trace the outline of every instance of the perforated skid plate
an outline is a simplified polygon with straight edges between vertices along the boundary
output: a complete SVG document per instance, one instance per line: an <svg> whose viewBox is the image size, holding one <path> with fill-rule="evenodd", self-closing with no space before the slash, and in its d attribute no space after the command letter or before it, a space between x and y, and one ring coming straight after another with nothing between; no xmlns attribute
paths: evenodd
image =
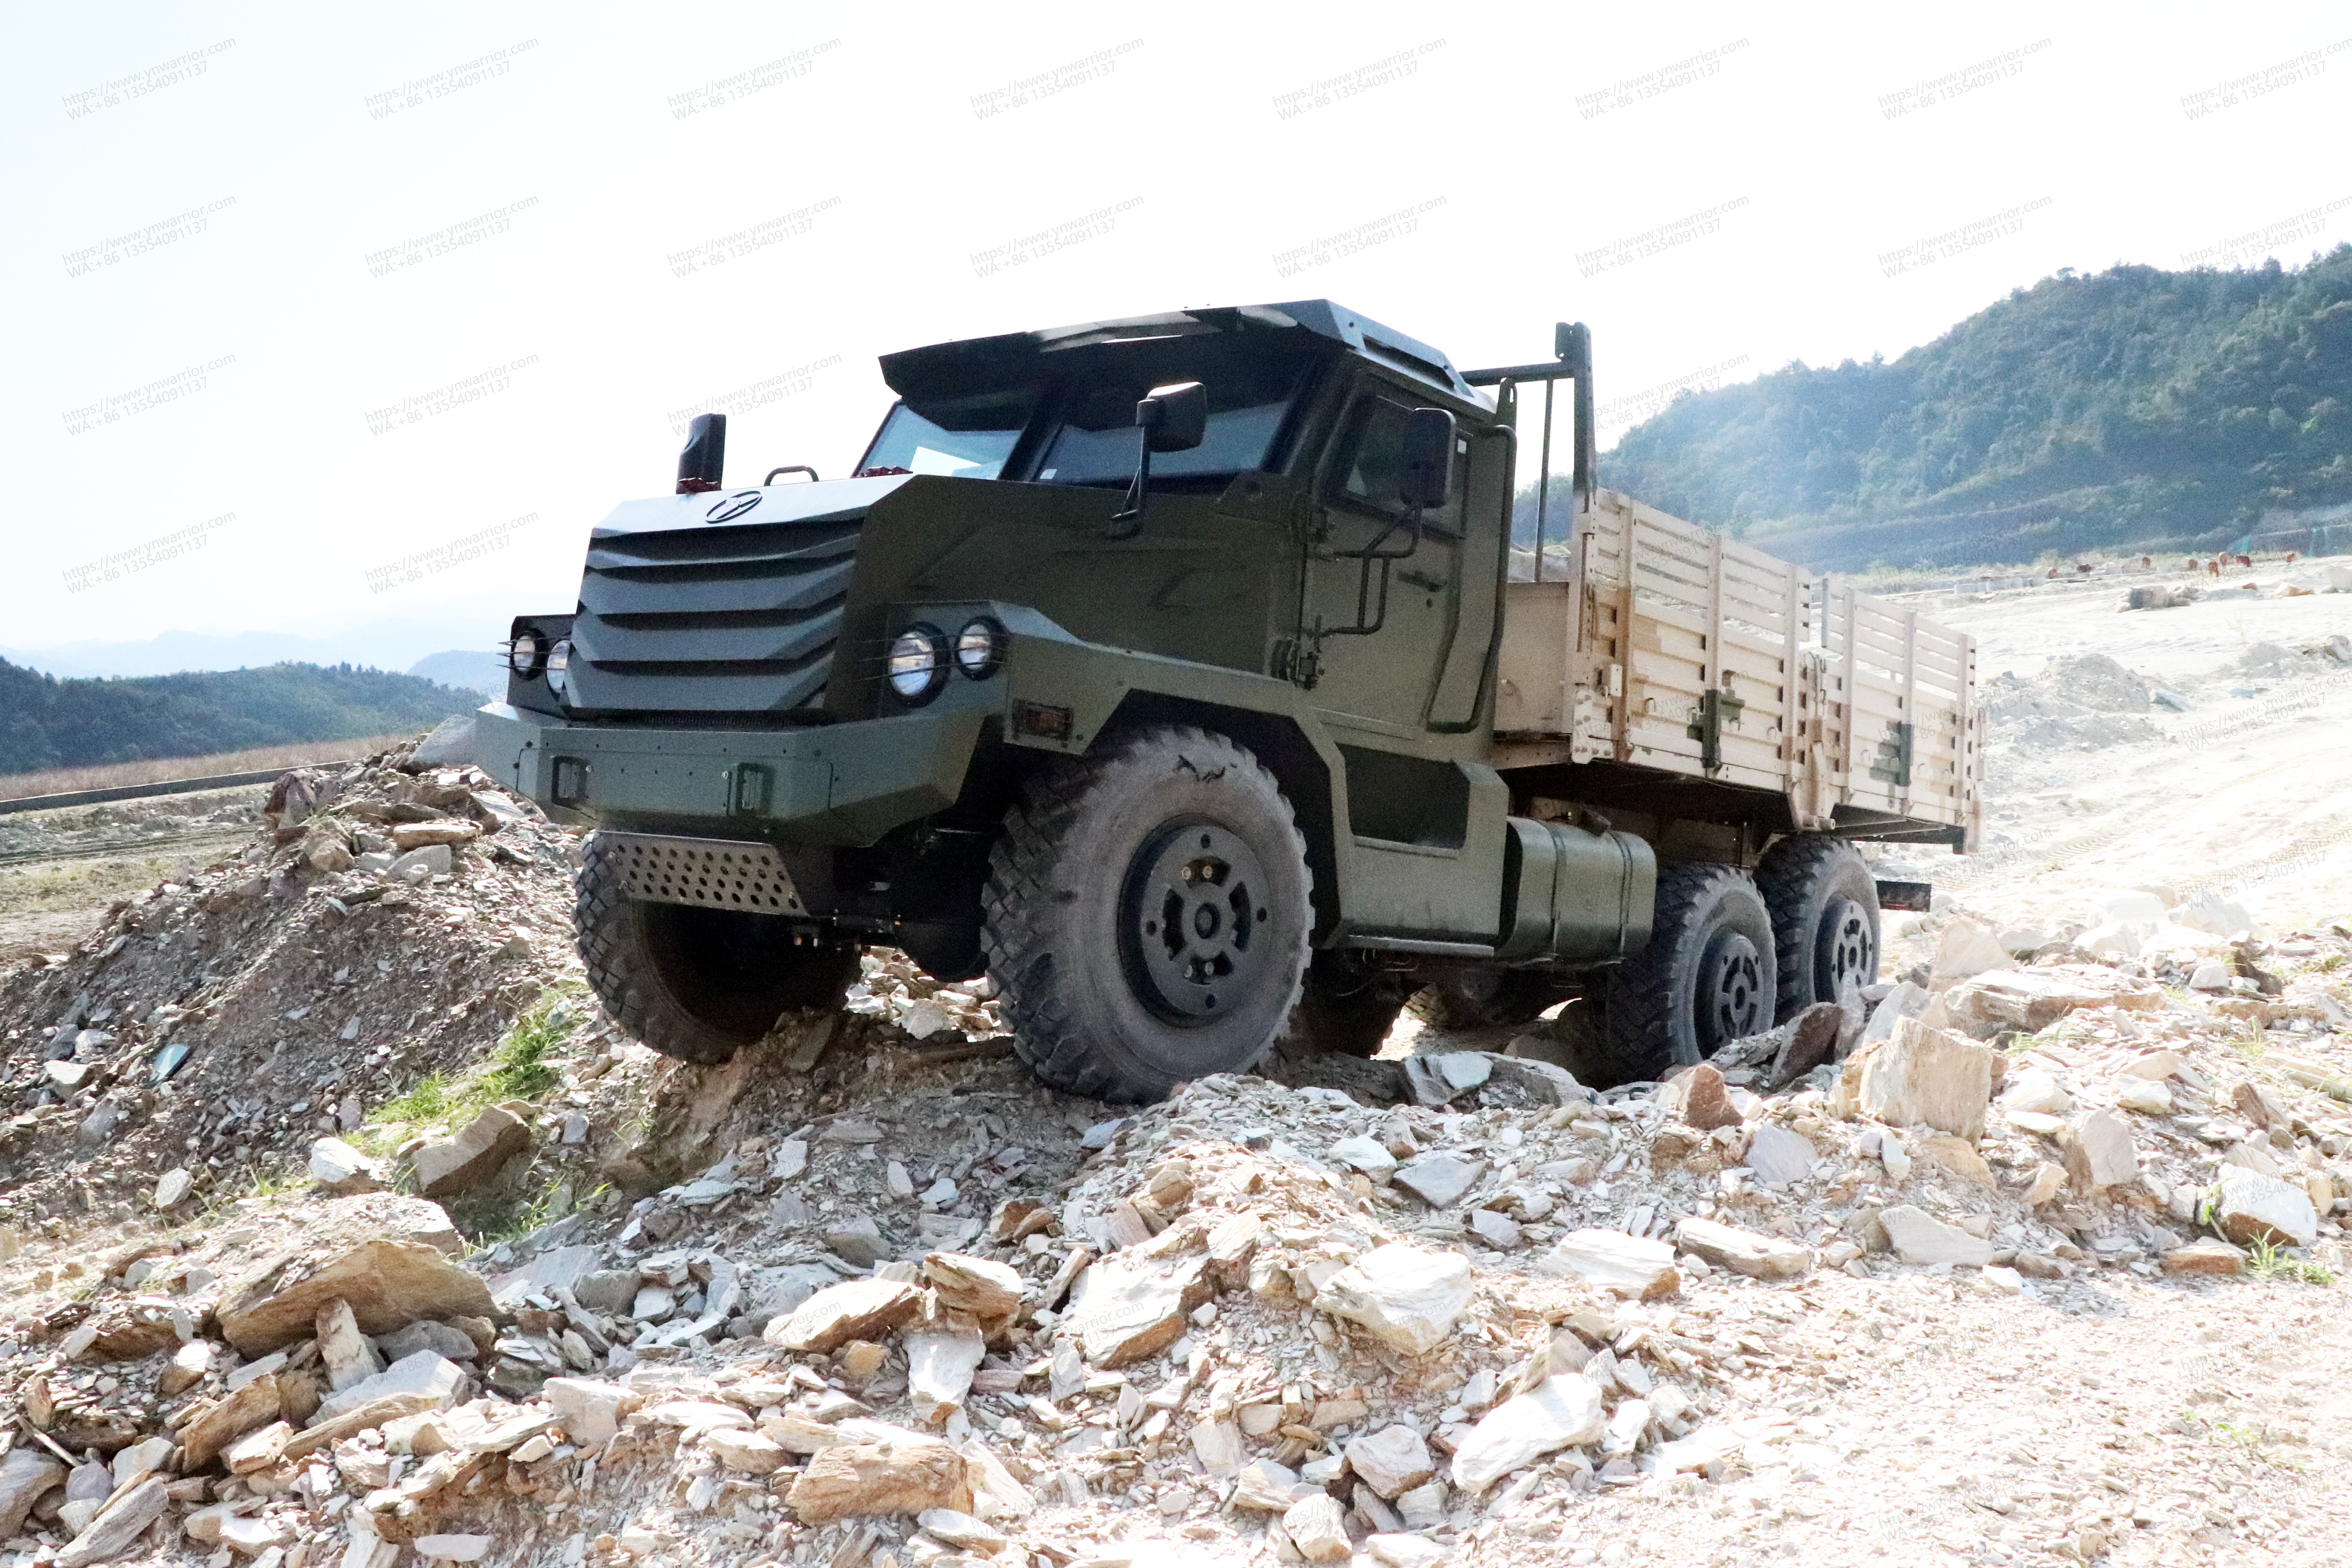
<svg viewBox="0 0 2352 1568"><path fill-rule="evenodd" d="M674 837L607 831L598 837L619 859L625 896L646 901L688 904L767 914L803 914L807 912L778 851L766 843Z"/></svg>

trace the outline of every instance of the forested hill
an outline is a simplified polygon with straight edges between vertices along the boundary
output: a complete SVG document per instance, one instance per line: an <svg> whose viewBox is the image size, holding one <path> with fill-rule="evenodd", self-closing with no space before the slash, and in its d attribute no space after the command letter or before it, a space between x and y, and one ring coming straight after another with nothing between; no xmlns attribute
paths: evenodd
<svg viewBox="0 0 2352 1568"><path fill-rule="evenodd" d="M1599 463L1601 483L1818 569L2025 561L2045 551L2217 546L2315 509L2352 503L2352 245L2297 268L2179 271L2129 265L2088 277L2064 272L2011 294L1898 359L1814 369L1797 363L1751 382L1685 396L1628 433Z"/></svg>
<svg viewBox="0 0 2352 1568"><path fill-rule="evenodd" d="M428 727L451 715L470 710L480 698L428 680L356 667L283 664L263 668L118 679L60 679L0 661L0 773L217 752L286 742L352 739Z"/></svg>

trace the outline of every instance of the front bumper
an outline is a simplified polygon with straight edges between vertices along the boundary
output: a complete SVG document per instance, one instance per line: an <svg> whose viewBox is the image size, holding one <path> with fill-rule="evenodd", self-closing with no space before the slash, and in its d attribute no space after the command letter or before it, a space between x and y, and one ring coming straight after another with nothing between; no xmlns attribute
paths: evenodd
<svg viewBox="0 0 2352 1568"><path fill-rule="evenodd" d="M844 847L870 845L891 829L953 805L992 710L979 707L949 707L831 725L761 731L649 728L578 724L494 701L477 710L476 763L515 792L571 820L651 830Z"/></svg>

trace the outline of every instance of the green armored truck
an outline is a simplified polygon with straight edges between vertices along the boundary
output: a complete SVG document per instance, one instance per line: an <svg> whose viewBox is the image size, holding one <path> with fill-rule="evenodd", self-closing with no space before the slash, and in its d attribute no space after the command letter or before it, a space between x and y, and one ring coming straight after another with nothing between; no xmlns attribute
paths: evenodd
<svg viewBox="0 0 2352 1568"><path fill-rule="evenodd" d="M578 880L577 934L592 983L614 1017L656 1050L709 1064L761 1037L787 1010L836 1004L866 943L896 945L943 983L991 976L1023 1060L1057 1089L1130 1101L1286 1050L1373 1053L1416 991L1453 1021L1517 1021L1578 994L1599 1015L1599 1072L1651 1079L1877 976L1880 907L1926 889L1875 881L1855 839L1973 846L1980 824L1981 741L1969 639L1595 486L1590 336L1564 323L1548 362L1463 372L1441 351L1328 300L1182 311L919 347L880 361L897 400L851 475L825 479L798 463L726 485L723 416L696 419L673 494L622 503L592 533L575 609L514 619L508 696L478 716L478 760L560 818L593 825ZM1570 382L1570 484L1551 483L1554 391ZM1531 498L1517 483L1522 403L1542 460Z"/></svg>

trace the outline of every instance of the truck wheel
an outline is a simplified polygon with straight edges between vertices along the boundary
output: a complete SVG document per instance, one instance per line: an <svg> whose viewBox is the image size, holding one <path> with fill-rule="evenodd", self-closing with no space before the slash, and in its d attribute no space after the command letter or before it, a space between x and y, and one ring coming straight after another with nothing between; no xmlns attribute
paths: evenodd
<svg viewBox="0 0 2352 1568"><path fill-rule="evenodd" d="M787 1010L835 1007L857 971L857 948L843 942L794 943L790 924L776 917L696 906L644 902L623 895L619 868L593 834L587 841L576 887L576 938L589 984L612 1016L629 1033L661 1054L698 1065L716 1065L762 1038Z"/></svg>
<svg viewBox="0 0 2352 1568"><path fill-rule="evenodd" d="M1470 970L1432 984L1414 999L1413 1007L1434 1027L1455 1030L1528 1024L1573 993L1549 976L1532 971Z"/></svg>
<svg viewBox="0 0 2352 1568"><path fill-rule="evenodd" d="M1161 1099L1180 1081L1251 1068L1273 1045L1299 1001L1312 921L1305 845L1274 776L1233 741L1190 727L1161 727L1118 737L1100 753L1059 763L1033 778L992 854L982 938L1017 1053L1043 1082L1067 1092L1130 1103Z"/></svg>
<svg viewBox="0 0 2352 1568"><path fill-rule="evenodd" d="M1294 1054L1337 1054L1366 1058L1377 1056L1405 1005L1406 997L1401 983L1339 952L1328 951L1316 954L1306 975L1300 998L1280 1047Z"/></svg>
<svg viewBox="0 0 2352 1568"><path fill-rule="evenodd" d="M1652 936L1642 952L1612 971L1605 992L1605 1031L1609 1066L1626 1081L1657 1079L1678 1066L1700 1062L1729 1041L1763 1032L1774 1022L1775 949L1771 918L1756 885L1731 867L1701 863L1666 868L1659 875Z"/></svg>
<svg viewBox="0 0 2352 1568"><path fill-rule="evenodd" d="M1776 1016L1783 1021L1814 1002L1836 1002L1845 987L1874 984L1878 973L1880 920L1875 878L1853 845L1832 837L1807 834L1781 839L1763 858L1757 873L1758 885L1770 913L1780 963Z"/></svg>

